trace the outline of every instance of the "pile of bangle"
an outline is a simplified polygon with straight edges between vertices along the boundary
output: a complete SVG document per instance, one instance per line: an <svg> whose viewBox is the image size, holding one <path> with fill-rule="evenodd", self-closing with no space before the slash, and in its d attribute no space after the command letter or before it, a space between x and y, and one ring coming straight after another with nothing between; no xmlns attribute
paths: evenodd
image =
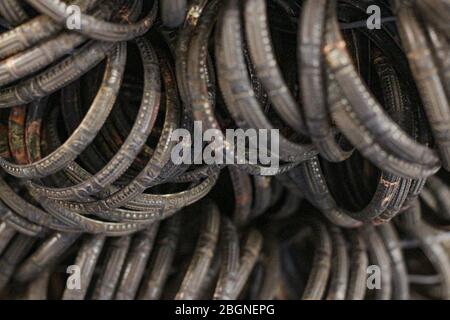
<svg viewBox="0 0 450 320"><path fill-rule="evenodd" d="M0 299L330 299L450 299L450 0L0 0ZM201 123L203 132L213 129L224 141L227 129L279 132L277 159L280 165L269 175L264 175L265 163L245 163L253 146L247 142L241 155L225 143L229 163L175 163L172 156L177 143L172 136L181 129L195 136L196 123ZM382 19L378 26L371 26L368 12L376 6Z"/></svg>

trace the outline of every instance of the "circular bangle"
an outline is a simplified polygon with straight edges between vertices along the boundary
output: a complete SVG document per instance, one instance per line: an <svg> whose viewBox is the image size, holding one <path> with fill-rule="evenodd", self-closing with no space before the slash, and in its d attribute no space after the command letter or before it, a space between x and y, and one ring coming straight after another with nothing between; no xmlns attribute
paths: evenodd
<svg viewBox="0 0 450 320"><path fill-rule="evenodd" d="M330 226L329 230L332 243L332 259L333 263L331 267L329 286L326 297L327 300L344 300L346 296L349 279L350 261L348 254L348 246L343 234L339 227L334 226Z"/></svg>
<svg viewBox="0 0 450 320"><path fill-rule="evenodd" d="M64 291L62 298L62 300L83 300L86 295L94 273L96 265L103 248L106 239L104 235L90 235L85 238L82 243L75 260L74 265L77 265L80 269L80 280L81 286L80 290L74 290L67 287Z"/></svg>
<svg viewBox="0 0 450 320"><path fill-rule="evenodd" d="M79 233L66 233L56 232L49 237L24 261L20 265L15 272L14 276L15 280L22 282L27 282L34 279L46 270L51 264L56 262L62 255L66 253L66 250L74 244L74 242L82 235Z"/></svg>
<svg viewBox="0 0 450 320"><path fill-rule="evenodd" d="M130 246L131 240L131 236L124 236L111 239L110 243L106 249L105 259L100 276L97 281L95 287L92 297L93 300L112 300L116 290Z"/></svg>
<svg viewBox="0 0 450 320"><path fill-rule="evenodd" d="M160 299L166 282L169 275L170 267L172 266L180 236L180 232L182 221L181 214L177 214L172 217L164 221L161 225L160 232L159 231L160 236L156 244L156 251L150 263L151 267L141 285L141 288L138 297L141 300L153 300Z"/></svg>
<svg viewBox="0 0 450 320"><path fill-rule="evenodd" d="M322 156L326 159L333 162L339 162L348 158L352 152L343 150L335 141L326 107L326 97L325 82L322 49L324 46L325 37L326 9L327 8L326 1L321 1L317 4L312 1L307 1L304 5L299 26L299 47L298 51L299 61L299 71L305 117L305 121L308 128L309 135Z"/></svg>
<svg viewBox="0 0 450 320"><path fill-rule="evenodd" d="M235 226L227 217L223 216L221 217L220 240L219 244L220 250L221 264L216 286L214 290L213 299L218 300L231 300L233 296L233 292L239 270L240 258L239 236Z"/></svg>
<svg viewBox="0 0 450 320"><path fill-rule="evenodd" d="M369 262L373 265L380 267L380 271L383 276L381 280L380 289L375 292L375 300L387 300L391 299L392 291L392 270L390 258L387 249L384 244L382 239L377 231L374 227L370 226L365 226L363 231L363 235L366 243L369 256Z"/></svg>
<svg viewBox="0 0 450 320"><path fill-rule="evenodd" d="M446 94L442 84L439 79L439 75L434 60L431 58L432 54L425 34L418 22L412 8L408 5L397 1L397 15L399 22L399 29L401 38L410 63L413 75L418 85L418 87L428 119L438 146L443 167L449 169L449 162L450 152L448 148L448 119L450 119L450 108Z"/></svg>
<svg viewBox="0 0 450 320"><path fill-rule="evenodd" d="M115 297L115 300L132 300L137 293L139 285L142 279L149 256L153 249L156 236L159 229L159 222L156 222L148 227L148 228L135 235L132 241L130 249L123 268L122 276L119 283Z"/></svg>
<svg viewBox="0 0 450 320"><path fill-rule="evenodd" d="M350 254L350 267L348 284L346 296L346 299L353 300L363 300L364 298L367 286L367 267L369 266L369 262L366 245L362 235L361 229L357 229L355 230L349 230Z"/></svg>
<svg viewBox="0 0 450 320"><path fill-rule="evenodd" d="M12 277L15 269L21 261L31 250L36 241L36 238L21 234L19 234L12 242L0 258L0 290L3 290Z"/></svg>
<svg viewBox="0 0 450 320"><path fill-rule="evenodd" d="M276 60L274 51L272 46L268 24L267 9L265 1L255 0L245 1L244 15L245 27L250 55L256 71L256 75L261 82L269 97L274 107L285 122L300 134L305 133L305 124L299 107L295 101L293 96L286 84Z"/></svg>
<svg viewBox="0 0 450 320"><path fill-rule="evenodd" d="M202 226L191 261L178 291L175 297L176 300L189 300L196 299L199 294L200 285L205 277L212 260L215 248L217 244L218 240L220 225L220 214L216 204L210 201L204 201L202 209Z"/></svg>
<svg viewBox="0 0 450 320"><path fill-rule="evenodd" d="M151 9L143 19L135 23L124 24L120 23L113 23L100 20L92 16L80 13L80 28L76 30L76 31L85 35L90 38L102 41L125 41L133 39L146 33L153 24L156 18L157 11L157 1L154 1ZM58 23L66 25L66 23L68 16L67 12L68 5L62 1L58 0L27 0L27 2L40 12L48 16Z"/></svg>
<svg viewBox="0 0 450 320"><path fill-rule="evenodd" d="M228 1L222 9L223 10L216 39L216 55L219 79L219 84L227 106L232 116L239 127L246 129L250 127L269 129L274 129L261 109L252 89L245 62L243 48L243 38L241 32L241 23L239 17L239 7L236 1ZM301 145L291 142L281 135L279 143L280 149L279 156L281 160L289 162L296 162L308 159L317 154L312 145ZM224 47L231 52L227 55L224 54Z"/></svg>
<svg viewBox="0 0 450 320"><path fill-rule="evenodd" d="M408 272L406 266L406 264L398 235L392 223L387 223L377 227L377 229L388 251L390 257L392 268L392 298L398 300L408 300L410 296L408 278Z"/></svg>
<svg viewBox="0 0 450 320"><path fill-rule="evenodd" d="M62 146L47 156L29 165L15 165L7 162L3 159L0 159L0 164L5 171L17 177L28 178L39 178L47 176L64 168L67 164L75 159L95 137L101 126L104 122L114 104L122 79L126 57L126 46L124 43L116 47L116 48L108 60L107 66L101 88L89 111L78 128L67 140Z"/></svg>
<svg viewBox="0 0 450 320"><path fill-rule="evenodd" d="M1 2L0 5L0 16L1 16L6 19L7 22L14 26L22 23L28 19L28 16L21 6L19 1L15 0L6 0Z"/></svg>
<svg viewBox="0 0 450 320"><path fill-rule="evenodd" d="M63 29L63 27L55 23L48 17L44 15L40 15L10 30L0 34L0 60L7 58L25 50L40 42L50 38L54 36ZM81 11L90 10L98 4L99 0L74 0L71 4L78 6Z"/></svg>

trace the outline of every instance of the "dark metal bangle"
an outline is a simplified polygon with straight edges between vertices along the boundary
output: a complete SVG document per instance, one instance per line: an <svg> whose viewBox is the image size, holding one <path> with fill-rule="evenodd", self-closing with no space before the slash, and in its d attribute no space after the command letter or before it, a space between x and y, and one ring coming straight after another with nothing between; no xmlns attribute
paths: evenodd
<svg viewBox="0 0 450 320"><path fill-rule="evenodd" d="M148 229L137 234L133 239L123 270L121 279L116 292L115 300L127 300L134 299L138 291L138 288L143 276L147 262L152 251L157 233L159 228L159 222L157 222L148 227Z"/></svg>
<svg viewBox="0 0 450 320"><path fill-rule="evenodd" d="M64 233L56 232L46 239L25 261L23 261L16 271L14 277L17 281L25 282L29 281L37 277L46 270L49 266L58 261L68 248L72 246L76 240L80 237L81 233Z"/></svg>
<svg viewBox="0 0 450 320"><path fill-rule="evenodd" d="M105 236L101 235L88 235L84 240L79 250L74 264L80 268L80 290L74 290L71 288L66 288L63 294L62 300L83 300L85 297L89 287L91 280L93 276L96 264L104 245L105 241Z"/></svg>
<svg viewBox="0 0 450 320"><path fill-rule="evenodd" d="M408 278L408 274L405 262L398 235L392 223L387 223L380 226L377 229L388 251L391 260L392 270L392 298L396 300L408 300L410 296Z"/></svg>
<svg viewBox="0 0 450 320"><path fill-rule="evenodd" d="M126 57L126 45L124 44L117 46L113 53L108 60L107 66L101 88L89 111L77 129L67 140L62 146L45 157L29 165L16 165L8 163L4 160L0 158L0 165L9 173L17 177L28 178L39 178L47 176L62 169L69 163L75 159L87 146L92 141L104 122L114 104L122 79Z"/></svg>
<svg viewBox="0 0 450 320"><path fill-rule="evenodd" d="M240 251L239 271L238 272L235 285L233 289L233 294L232 298L237 299L241 293L246 282L247 282L250 275L255 265L258 258L259 258L263 243L263 238L260 232L255 229L251 229L247 234Z"/></svg>
<svg viewBox="0 0 450 320"><path fill-rule="evenodd" d="M264 242L263 255L263 259L262 263L264 270L264 275L257 294L256 298L260 300L271 300L275 298L276 293L278 289L278 284L280 280L281 266L280 261L279 242L273 237L266 237Z"/></svg>
<svg viewBox="0 0 450 320"><path fill-rule="evenodd" d="M254 92L251 86L244 57L243 48L243 37L241 33L241 24L239 16L240 9L238 3L232 0L227 2L222 9L222 14L216 38L216 56L218 68L219 84L227 106L229 109L238 126L245 129L250 126L255 128L274 129L261 109L258 102L254 96ZM312 145L301 145L291 142L282 136L280 136L280 159L289 162L303 161L317 154ZM228 55L223 54L226 47L231 53ZM247 107L242 107L244 103Z"/></svg>
<svg viewBox="0 0 450 320"><path fill-rule="evenodd" d="M146 33L153 24L156 18L157 10L157 1L154 1L152 8L143 19L138 22L125 24L119 23L113 23L100 20L92 16L81 13L80 18L81 27L77 31L93 39L104 41L125 41L133 39ZM59 24L66 24L67 18L67 9L68 5L62 1L58 0L27 0L27 2L40 12L47 15Z"/></svg>
<svg viewBox="0 0 450 320"><path fill-rule="evenodd" d="M100 191L110 185L122 175L131 164L142 148L146 141L154 125L159 108L160 96L159 68L156 62L156 56L149 42L143 39L137 41L143 59L145 84L143 89L145 93L143 94L141 106L137 115L135 124L120 149L109 161L107 165L94 175L87 180L73 186L58 189L38 188L35 191L54 199L62 199L83 200L87 197Z"/></svg>
<svg viewBox="0 0 450 320"><path fill-rule="evenodd" d="M331 266L331 241L329 233L324 224L318 220L313 220L310 225L312 229L313 235L317 240L315 242L315 249L312 267L306 286L302 295L302 299L307 300L314 300L321 299L324 293Z"/></svg>
<svg viewBox="0 0 450 320"><path fill-rule="evenodd" d="M369 130L380 147L399 157L414 157L414 166L424 166L436 170L438 164L438 160L431 150L426 147L417 144L410 138L393 122L386 116L379 105L366 88L354 69L349 56L345 49L345 45L337 25L334 5L330 11L334 12L330 24L331 27L327 34L327 42L326 57L332 73L336 80L336 83L350 104L348 106L353 112L351 116L355 119L359 118L358 122ZM361 146L359 149L365 151L366 155L369 156L369 151ZM399 140L393 140L392 137L397 137ZM369 158L375 162L374 156ZM349 129L345 131L349 136ZM385 139L390 142L387 145Z"/></svg>
<svg viewBox="0 0 450 320"><path fill-rule="evenodd" d="M160 299L163 292L164 286L167 280L171 266L175 256L177 246L179 241L179 237L182 221L182 214L177 214L172 217L164 221L161 226L159 239L157 240L155 252L154 256L150 262L150 268L148 272L148 276L143 280L139 294L137 299L150 300Z"/></svg>
<svg viewBox="0 0 450 320"><path fill-rule="evenodd" d="M240 255L239 238L235 225L226 217L222 215L221 219L220 238L219 246L220 246L221 265L217 282L214 290L213 299L218 300L231 300L233 297L233 292L237 277L238 277L239 267L240 262L239 259Z"/></svg>
<svg viewBox="0 0 450 320"><path fill-rule="evenodd" d="M28 19L28 16L21 6L19 1L15 0L5 0L0 3L0 16L1 16L6 19L6 21L12 25L18 25L22 23Z"/></svg>
<svg viewBox="0 0 450 320"><path fill-rule="evenodd" d="M421 210L419 201L416 199L408 209L401 215L400 215L398 220L400 228L411 236L419 241L419 245L422 250L440 277L439 296L443 299L449 299L450 293L450 263L446 252L442 245L432 237L436 234L436 230L425 223L421 218Z"/></svg>
<svg viewBox="0 0 450 320"><path fill-rule="evenodd" d="M436 62L439 67L439 71L441 76L441 80L445 89L447 94L448 99L450 96L450 59L448 53L450 49L450 40L445 39L445 37L437 30L430 25L426 25L429 40L433 47L434 55L437 61Z"/></svg>
<svg viewBox="0 0 450 320"><path fill-rule="evenodd" d="M443 86L440 80L436 65L432 58L432 53L424 32L421 27L413 10L409 5L400 1L396 1L397 9L397 16L399 20L399 25L400 35L406 51L413 75L417 83L428 119L438 146L442 163L445 169L450 169L450 151L448 145L449 137L448 137L450 113L450 106Z"/></svg>
<svg viewBox="0 0 450 320"><path fill-rule="evenodd" d="M37 45L30 49L14 55L0 62L0 85L4 86L13 82L19 79L24 78L34 73L43 69L56 61L60 58L71 52L88 39L76 33L64 33L64 32L57 36ZM106 6L105 5L97 9L94 14L103 17L108 17L114 10L114 6L110 5Z"/></svg>
<svg viewBox="0 0 450 320"><path fill-rule="evenodd" d="M321 1L317 4L312 1L307 1L304 5L299 26L299 46L298 53L300 62L299 65L300 71L299 71L305 117L305 121L312 140L322 156L330 161L336 162L343 161L351 155L352 151L344 151L335 141L326 107L326 97L325 82L322 50L325 41L326 1Z"/></svg>
<svg viewBox="0 0 450 320"><path fill-rule="evenodd" d="M253 189L254 187L253 195L254 193L253 200L253 204L251 212L251 219L256 218L265 212L269 208L271 203L272 189L271 185L272 179L271 177L263 176L253 176Z"/></svg>
<svg viewBox="0 0 450 320"><path fill-rule="evenodd" d="M55 23L47 16L41 15L26 22L15 28L0 34L0 60L4 59L27 49L38 43L55 35L64 28ZM98 4L99 0L74 0L70 3L77 6L83 11L91 9Z"/></svg>
<svg viewBox="0 0 450 320"><path fill-rule="evenodd" d="M2 221L0 224L0 254L2 254L5 249L8 245L11 240L15 235L16 233L15 229L8 225L6 222Z"/></svg>
<svg viewBox="0 0 450 320"><path fill-rule="evenodd" d="M240 171L233 166L229 166L228 168L231 180L233 186L234 196L234 203L233 222L238 226L242 226L246 224L250 216L251 209L253 198L253 193L251 181L250 177L244 172Z"/></svg>
<svg viewBox="0 0 450 320"><path fill-rule="evenodd" d="M311 203L319 208L327 218L329 220L333 223L346 228L352 228L361 226L361 222L356 220L350 216L351 213L338 207L329 190L328 189L325 178L322 173L319 160L315 158L306 162L299 167L290 171L289 174L295 182L296 188L301 188L306 198L308 198ZM358 214L353 216L358 217Z"/></svg>
<svg viewBox="0 0 450 320"><path fill-rule="evenodd" d="M20 234L14 238L12 242L5 251L0 259L0 290L3 290L4 288L10 280L16 267L21 261L30 251L36 240L34 237L30 237L25 235Z"/></svg>
<svg viewBox="0 0 450 320"><path fill-rule="evenodd" d="M106 253L105 260L100 277L97 281L92 298L94 300L112 300L120 279L121 274L130 246L131 240L131 236L123 236L123 237L112 238L106 249Z"/></svg>
<svg viewBox="0 0 450 320"><path fill-rule="evenodd" d="M391 281L392 275L391 263L388 252L381 238L374 227L369 226L365 226L363 231L363 235L367 245L367 249L369 254L369 262L373 265L379 266L382 276L380 290L375 291L375 299L380 300L388 300L391 298L392 290L392 285Z"/></svg>
<svg viewBox="0 0 450 320"><path fill-rule="evenodd" d="M50 278L50 272L46 271L38 278L32 281L28 286L26 292L23 296L22 299L27 300L46 300L48 299L48 295Z"/></svg>
<svg viewBox="0 0 450 320"><path fill-rule="evenodd" d="M276 60L274 51L272 46L268 24L267 9L265 1L255 0L250 0L245 2L245 10L244 8L246 37L252 61L254 65L257 77L262 83L274 107L285 122L290 125L293 129L301 134L306 132L303 118L300 109L293 96L286 84Z"/></svg>
<svg viewBox="0 0 450 320"><path fill-rule="evenodd" d="M367 286L367 269L369 262L368 256L366 250L366 245L362 236L361 229L349 231L350 243L350 266L349 279L347 291L346 295L346 299L353 300L363 300L364 298Z"/></svg>
<svg viewBox="0 0 450 320"><path fill-rule="evenodd" d="M342 232L339 227L333 226L329 227L332 244L332 259L333 263L331 269L329 284L329 287L327 293L327 300L344 300L346 296L349 276L350 268L350 259L348 255L348 250L347 243Z"/></svg>
<svg viewBox="0 0 450 320"><path fill-rule="evenodd" d="M203 226L201 229L191 261L178 291L176 295L175 299L180 300L187 300L196 299L199 294L200 285L205 277L212 260L214 251L218 240L220 225L220 213L218 207L211 201L207 200L203 203L202 214Z"/></svg>
<svg viewBox="0 0 450 320"><path fill-rule="evenodd" d="M77 79L105 58L106 53L114 47L114 44L105 42L88 42L86 45L79 49L71 56L65 59L61 62L51 67L39 74L18 84L0 90L0 108L5 108L28 103L36 99L44 97L60 89L69 83Z"/></svg>

